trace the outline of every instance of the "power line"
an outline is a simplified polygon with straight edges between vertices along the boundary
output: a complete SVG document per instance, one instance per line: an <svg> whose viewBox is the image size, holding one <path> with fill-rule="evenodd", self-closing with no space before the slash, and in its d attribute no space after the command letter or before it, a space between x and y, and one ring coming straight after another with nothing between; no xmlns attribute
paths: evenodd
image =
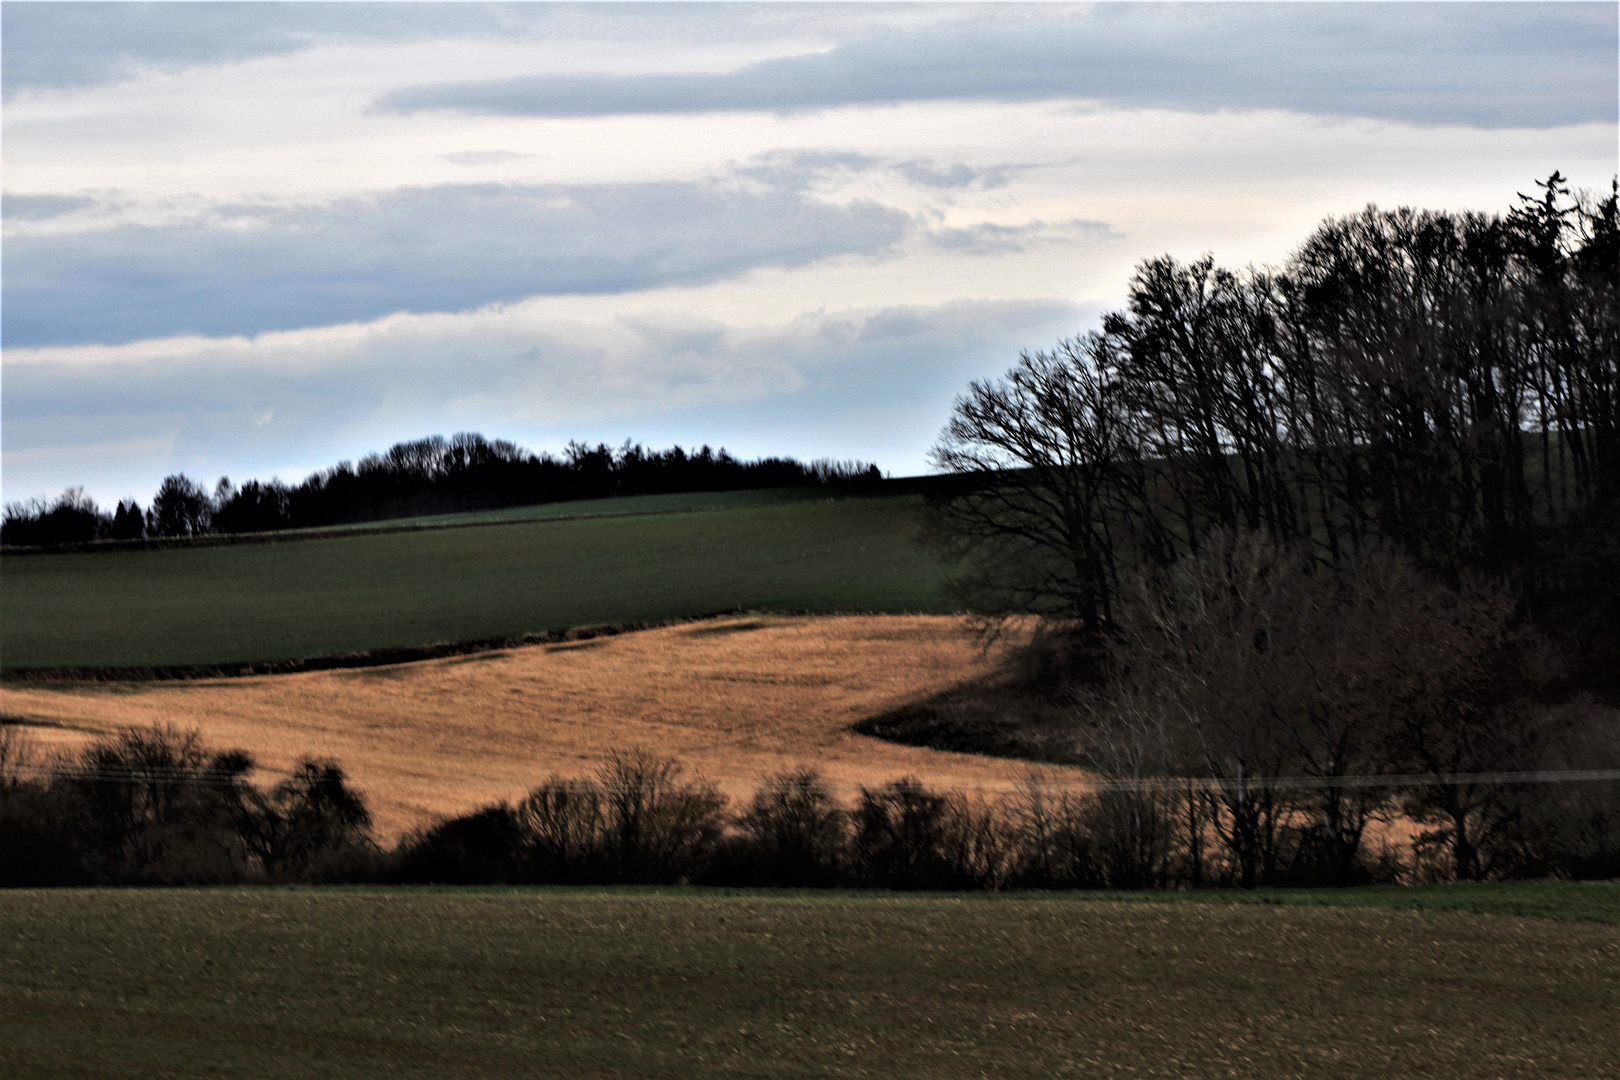
<svg viewBox="0 0 1620 1080"><path fill-rule="evenodd" d="M1538 770L1534 771L1330 776L1226 777L1176 777L1096 778L1087 785L1093 791L1184 791L1190 788L1221 791L1242 787L1260 790L1312 790L1463 786L1475 784L1502 785L1537 783L1620 781L1620 769L1595 770Z"/></svg>
<svg viewBox="0 0 1620 1080"><path fill-rule="evenodd" d="M235 773L169 767L117 769L90 769L18 763L0 768L0 778L7 774L54 780L139 784L193 784L223 786L234 786L248 781L249 772L290 777L297 774L298 770L277 770L256 768Z"/></svg>
<svg viewBox="0 0 1620 1080"><path fill-rule="evenodd" d="M1149 792L1180 792L1188 790L1227 791L1241 787L1257 790L1397 789L1401 788L1620 781L1620 769L1600 769L1418 774L1379 774L1336 776L1181 777L1159 776L1132 778L1086 776L1070 786L1095 791ZM114 769L90 769L19 763L6 766L3 772L17 776L91 782L233 786L247 781L249 772L290 777L298 774L298 770L253 769L234 774L170 767ZM994 785L1003 790L1015 785Z"/></svg>

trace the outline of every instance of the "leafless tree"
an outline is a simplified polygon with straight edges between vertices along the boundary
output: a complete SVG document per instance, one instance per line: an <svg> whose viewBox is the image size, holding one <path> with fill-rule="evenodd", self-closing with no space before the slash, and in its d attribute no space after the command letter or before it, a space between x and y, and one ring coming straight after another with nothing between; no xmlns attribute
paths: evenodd
<svg viewBox="0 0 1620 1080"><path fill-rule="evenodd" d="M1095 635L1110 616L1124 532L1130 528L1130 508L1139 503L1144 483L1117 388L1106 379L1096 352L1104 343L1096 336L1062 342L1055 351L1025 354L1003 380L972 383L957 405L931 457L936 466L959 477L960 485L931 502L926 537L964 568L956 587L977 609L993 613L1034 612L1077 623Z"/></svg>

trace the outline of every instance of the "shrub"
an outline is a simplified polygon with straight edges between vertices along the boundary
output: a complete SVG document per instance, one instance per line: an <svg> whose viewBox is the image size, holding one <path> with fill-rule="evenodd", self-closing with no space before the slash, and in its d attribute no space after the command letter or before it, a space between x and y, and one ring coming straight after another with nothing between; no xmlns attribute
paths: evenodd
<svg viewBox="0 0 1620 1080"><path fill-rule="evenodd" d="M725 824L726 798L705 781L684 781L680 764L638 749L612 753L597 777L603 794L604 852L609 871L614 881L645 884L690 882L702 874L713 857Z"/></svg>
<svg viewBox="0 0 1620 1080"><path fill-rule="evenodd" d="M909 776L878 789L862 789L860 803L854 813L855 828L854 845L856 879L876 887L907 890L1000 888L1015 867L1015 833L1003 825L990 805L972 803L960 796L933 793Z"/></svg>
<svg viewBox="0 0 1620 1080"><path fill-rule="evenodd" d="M222 883L240 880L247 874L249 855L239 829L255 797L245 777L254 767L251 756L240 750L212 753L203 746L197 732L164 727L132 728L93 743L74 760L57 767L52 785L85 862L94 879L111 883L168 884Z"/></svg>
<svg viewBox="0 0 1620 1080"><path fill-rule="evenodd" d="M503 804L483 808L463 816L439 822L429 828L408 834L398 845L394 878L404 882L434 884L502 884L517 881L522 867L523 830L513 809Z"/></svg>
<svg viewBox="0 0 1620 1080"><path fill-rule="evenodd" d="M601 880L605 875L604 826L605 818L604 797L601 788L592 781L553 777L534 790L516 807L514 813L523 837L523 880L539 883L575 883Z"/></svg>
<svg viewBox="0 0 1620 1080"><path fill-rule="evenodd" d="M850 826L849 815L838 806L817 771L803 769L769 778L756 793L747 812L738 818L739 835L730 852L728 875L738 883L806 887L828 887L843 883L848 875Z"/></svg>
<svg viewBox="0 0 1620 1080"><path fill-rule="evenodd" d="M335 762L306 758L300 760L289 778L282 781L243 815L242 830L266 877L275 881L306 881L352 880L377 866L377 850L370 833L371 817L363 796L348 787L343 771Z"/></svg>
<svg viewBox="0 0 1620 1080"><path fill-rule="evenodd" d="M1009 885L1022 888L1101 888L1102 880L1097 865L1096 843L1088 819L1088 798L1068 792L1053 794L1038 774L1032 774L1021 797L1008 805L1006 811L1016 832L1018 860L1008 880Z"/></svg>

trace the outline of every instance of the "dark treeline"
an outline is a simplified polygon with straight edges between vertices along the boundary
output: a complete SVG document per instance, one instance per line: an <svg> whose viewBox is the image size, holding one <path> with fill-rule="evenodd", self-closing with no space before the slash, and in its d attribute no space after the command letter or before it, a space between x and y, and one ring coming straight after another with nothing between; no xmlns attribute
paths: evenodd
<svg viewBox="0 0 1620 1080"><path fill-rule="evenodd" d="M1365 880L1368 831L1404 822L1418 856L1442 860L1458 880L1583 870L1553 851L1585 850L1615 874L1615 785L1508 784L1502 775L1620 768L1620 451L1620 222L1616 198L1572 197L1556 172L1507 216L1375 210L1324 223L1280 270L1236 272L1161 258L1140 266L1125 311L1108 315L1099 331L1023 357L1004 379L974 383L958 401L933 458L953 479L930 495L927 537L960 566L959 597L990 618L1033 613L1044 620L1034 656L1072 720L1073 753L1113 785L1143 881L1204 879L1211 851L1226 859L1219 874L1246 887L1295 880L1300 866L1324 884ZM1180 797L1155 785L1181 780Z"/></svg>
<svg viewBox="0 0 1620 1080"><path fill-rule="evenodd" d="M0 542L9 545L51 545L96 540L254 532L395 519L404 517L617 496L811 486L869 485L881 479L877 466L855 461L818 461L807 464L786 457L743 461L706 446L691 452L677 446L658 452L629 442L618 448L570 443L563 458L529 452L511 443L460 433L448 439L438 436L397 444L386 452L317 472L296 486L251 480L238 487L222 477L212 492L183 474L167 477L145 511L134 501L121 502L111 515L101 510L79 489L70 489L53 502L39 500L5 507Z"/></svg>
<svg viewBox="0 0 1620 1080"><path fill-rule="evenodd" d="M249 782L253 761L243 752L210 753L191 735L166 729L128 730L40 770L18 760L21 740L0 726L0 885L369 882L488 884L655 884L912 889L1176 888L1244 884L1246 851L1215 788L1117 784L1090 791L1054 790L1033 773L1023 792L992 798L934 791L909 778L861 791L853 806L842 805L812 770L769 778L740 806L668 760L637 751L613 754L594 777L549 779L516 803L497 803L408 834L389 852L374 843L364 802L332 762L306 761L268 791ZM1495 877L1599 878L1620 875L1620 794L1612 784L1506 786L1518 813L1482 841L1480 855ZM1279 791L1265 884L1300 884L1445 881L1453 876L1450 859L1423 841L1358 842L1348 857L1321 838L1312 792ZM1410 793L1379 788L1367 799L1398 815Z"/></svg>
<svg viewBox="0 0 1620 1080"><path fill-rule="evenodd" d="M1573 197L1556 173L1506 216L1373 209L1324 223L1280 270L1228 271L1207 258L1185 265L1167 257L1143 263L1132 281L1128 310L1108 315L1099 331L1023 357L1003 380L973 383L956 407L933 458L960 483L933 503L933 537L965 567L958 586L971 605L988 612L1030 611L1075 621L1095 638L1112 622L1121 588L1142 565L1169 567L1215 532L1261 532L1333 566L1369 547L1391 544L1453 585L1472 572L1514 582L1526 607L1620 621L1620 229L1615 198Z"/></svg>

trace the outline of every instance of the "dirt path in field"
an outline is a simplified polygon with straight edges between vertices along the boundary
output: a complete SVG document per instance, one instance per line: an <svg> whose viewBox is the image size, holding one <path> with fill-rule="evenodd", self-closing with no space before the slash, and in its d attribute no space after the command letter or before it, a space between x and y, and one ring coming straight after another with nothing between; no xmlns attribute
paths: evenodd
<svg viewBox="0 0 1620 1080"><path fill-rule="evenodd" d="M989 671L998 654L985 655L960 618L939 616L755 617L719 619L615 636L378 668L169 683L0 687L0 713L28 720L37 745L68 748L123 726L163 723L200 730L210 746L248 748L267 771L286 770L300 754L336 758L368 796L385 840L438 815L521 795L546 776L590 774L614 748L641 747L676 758L735 797L748 795L760 778L803 765L816 766L841 795L910 774L940 788L1004 792L1021 786L1029 769L1018 762L897 745L850 733L850 724ZM1056 783L1080 782L1077 770L1047 769Z"/></svg>

